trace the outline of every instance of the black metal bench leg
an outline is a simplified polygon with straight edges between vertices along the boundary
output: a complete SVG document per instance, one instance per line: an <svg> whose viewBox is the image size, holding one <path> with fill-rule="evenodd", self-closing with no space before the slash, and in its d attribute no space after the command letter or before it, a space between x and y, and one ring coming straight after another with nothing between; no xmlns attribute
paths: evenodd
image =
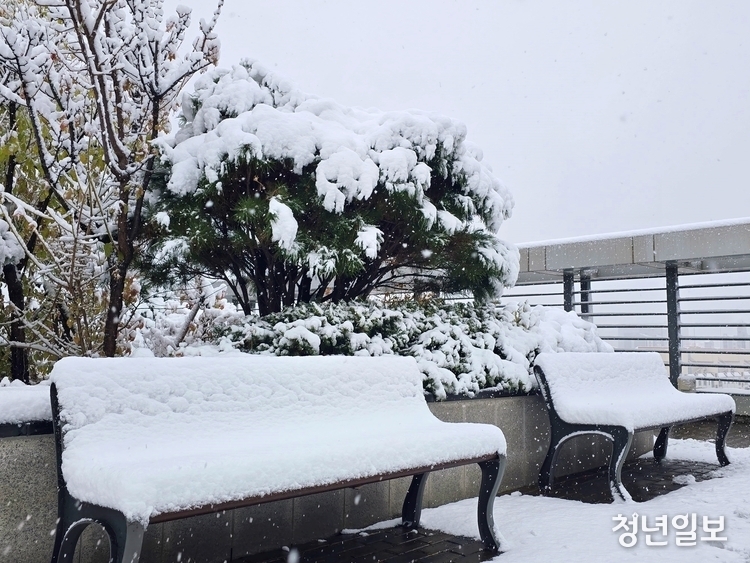
<svg viewBox="0 0 750 563"><path fill-rule="evenodd" d="M51 563L72 563L78 541L83 531L92 522L84 520L80 520L75 522L64 521L60 518L57 525L55 543Z"/></svg>
<svg viewBox="0 0 750 563"><path fill-rule="evenodd" d="M60 487L58 491L58 515L55 535L55 539L51 563L72 563L77 543L83 531L92 521L83 513L84 505L69 495L66 488Z"/></svg>
<svg viewBox="0 0 750 563"><path fill-rule="evenodd" d="M726 437L732 425L734 414L730 412L718 416L718 425L716 443L716 452L718 460L721 466L728 465L730 462L726 454L725 447Z"/></svg>
<svg viewBox="0 0 750 563"><path fill-rule="evenodd" d="M55 541L51 563L72 563L78 541L84 529L91 523L96 523L102 526L108 535L110 546L110 563L137 563L139 559L145 527L138 523L128 522L122 513L108 508L81 502L70 496L66 489L61 489L58 494L58 520Z"/></svg>
<svg viewBox="0 0 750 563"><path fill-rule="evenodd" d="M123 517L107 523L105 527L110 538L110 561L117 563L137 563L140 557L145 529L141 524L133 522L127 522Z"/></svg>
<svg viewBox="0 0 750 563"><path fill-rule="evenodd" d="M540 491L544 496L552 492L554 480L554 468L559 449L563 441L564 436L556 436L554 430L551 434L550 445L546 456L540 470L538 481Z"/></svg>
<svg viewBox="0 0 750 563"><path fill-rule="evenodd" d="M402 509L402 525L407 528L418 528L421 516L422 503L425 487L429 473L428 472L414 475L404 501Z"/></svg>
<svg viewBox="0 0 750 563"><path fill-rule="evenodd" d="M496 460L481 462L479 465L482 471L482 477L478 501L478 522L480 537L484 545L485 549L496 552L500 551L501 545L499 540L496 535L495 530L493 512L494 501L505 469L506 460L504 457Z"/></svg>
<svg viewBox="0 0 750 563"><path fill-rule="evenodd" d="M653 451L654 458L657 462L661 462L665 457L667 452L668 444L668 440L671 429L671 427L663 427L660 431L655 443Z"/></svg>
<svg viewBox="0 0 750 563"><path fill-rule="evenodd" d="M609 485L614 499L619 498L626 501L632 500L631 496L622 484L621 475L622 467L629 451L633 437L633 433L622 427L615 427L608 431L612 440L612 453L609 466Z"/></svg>

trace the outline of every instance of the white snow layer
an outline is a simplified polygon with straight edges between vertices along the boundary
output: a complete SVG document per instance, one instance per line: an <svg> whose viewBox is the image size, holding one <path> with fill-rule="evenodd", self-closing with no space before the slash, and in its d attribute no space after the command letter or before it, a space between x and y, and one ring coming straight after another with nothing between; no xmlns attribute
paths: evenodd
<svg viewBox="0 0 750 563"><path fill-rule="evenodd" d="M366 257L372 259L376 258L381 244L383 240L383 232L375 226L369 225L365 225L358 233L355 244L364 250Z"/></svg>
<svg viewBox="0 0 750 563"><path fill-rule="evenodd" d="M278 242L279 246L285 250L290 251L294 249L296 236L298 228L298 224L294 217L292 210L276 197L272 197L269 202L269 210L272 216L271 227L272 225L272 240Z"/></svg>
<svg viewBox="0 0 750 563"><path fill-rule="evenodd" d="M621 425L631 430L656 426L735 410L735 403L731 396L719 394L704 395L680 392L672 386L660 355L656 353L629 353L594 354L587 353L541 354L536 358L536 365L540 366L546 376L555 409L563 420L572 423Z"/></svg>
<svg viewBox="0 0 750 563"><path fill-rule="evenodd" d="M688 479L689 484L677 490L645 502L634 504L588 504L576 501L514 493L497 497L494 506L494 521L507 541L503 545L504 553L492 560L498 563L535 563L551 561L592 563L596 562L619 563L633 562L654 563L745 563L750 560L750 448L726 448L733 464L713 471L710 479L699 482ZM675 529L669 524L667 545L657 547L645 545L648 533L638 529L638 544L631 548L622 547L618 542L622 529L612 532L618 513L631 519L634 512L645 518L652 527L656 517L666 515L670 522L677 515L697 514L697 538L707 535L701 530L703 516L713 519L724 516L726 542L697 541L697 545L690 547L676 546ZM426 528L440 530L451 534L479 538L476 517L476 499L467 499L459 502L422 511L421 525ZM667 458L716 463L714 443L691 440L670 440ZM662 540L659 532L651 534L654 540Z"/></svg>
<svg viewBox="0 0 750 563"><path fill-rule="evenodd" d="M22 260L25 254L22 246L11 230L7 222L0 219L0 266L4 266L8 264L16 264ZM3 186L0 186L1 191Z"/></svg>
<svg viewBox="0 0 750 563"><path fill-rule="evenodd" d="M182 105L187 124L161 144L164 156L173 166L168 188L179 195L194 192L203 177L213 184L222 176L224 162L246 158L290 160L298 174L307 166L314 163L317 191L327 211L339 213L352 201L368 199L380 181L388 192L405 192L424 204L425 214L434 220L436 209L428 200L431 165L440 167L436 172L445 177L451 169L454 176L465 178L465 204L473 209L472 197L489 213L488 228L495 234L504 219L510 217L514 203L512 196L481 160L482 154L465 141L466 129L464 123L433 113L417 111L385 112L346 107L328 99L320 99L300 91L289 82L264 68L256 61L246 60L229 70L219 69L208 72L197 80L194 93L186 94ZM441 210L440 221L450 230L466 225Z"/></svg>
<svg viewBox="0 0 750 563"><path fill-rule="evenodd" d="M7 378L3 378L0 382L0 424L18 424L27 422L44 421L52 420L49 391L50 387L45 382L37 385L26 385L22 382L17 380L11 381Z"/></svg>
<svg viewBox="0 0 750 563"><path fill-rule="evenodd" d="M449 461L506 452L503 432L491 425L441 422L431 414L423 397L421 375L413 358L305 357L276 357L246 355L205 358L64 358L55 364L51 377L58 390L64 434L63 475L73 497L122 511L128 519L145 523L156 514L330 483Z"/></svg>

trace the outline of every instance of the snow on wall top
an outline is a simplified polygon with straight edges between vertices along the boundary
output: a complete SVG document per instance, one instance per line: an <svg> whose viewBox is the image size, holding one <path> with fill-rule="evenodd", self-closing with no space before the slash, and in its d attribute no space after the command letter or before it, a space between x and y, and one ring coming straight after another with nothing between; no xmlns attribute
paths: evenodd
<svg viewBox="0 0 750 563"><path fill-rule="evenodd" d="M378 474L408 468L505 452L503 432L491 425L442 423L431 414L423 397L421 375L412 357L277 357L244 355L219 358L118 358L108 359L64 358L55 365L51 377L58 390L64 436L63 473L70 493L76 498L122 511L130 519L146 523L155 514Z"/></svg>
<svg viewBox="0 0 750 563"><path fill-rule="evenodd" d="M340 213L349 202L369 198L379 181L389 190L405 191L423 201L423 212L428 221L439 221L448 229L455 229L458 219L447 211L436 209L429 199L431 164L440 167L436 172L446 177L449 169L466 180L464 205L473 207L472 198L481 203L473 212L481 213L489 229L496 232L503 220L510 216L514 203L511 194L483 163L481 150L465 141L466 128L463 123L437 114L413 110L392 112L345 107L329 99L320 99L302 92L288 81L251 60L246 60L229 70L219 69L207 73L197 80L195 93L186 95L181 108L187 123L172 137L162 142L163 155L173 166L168 188L178 194L190 193L196 189L203 175L211 183L221 178L223 160L232 161L244 156L292 161L297 172L316 162L316 187L326 209Z"/></svg>
<svg viewBox="0 0 750 563"><path fill-rule="evenodd" d="M48 421L52 420L50 404L49 385L44 383L37 385L26 385L22 382L17 380L10 382L7 377L0 380L0 424L16 424L39 421Z"/></svg>
<svg viewBox="0 0 750 563"><path fill-rule="evenodd" d="M720 220L652 228L587 235L557 239L534 241L518 244L518 247L523 249L566 244L589 242L595 242L613 239L631 237L665 234L716 228L729 227L741 225L746 225L750 226L750 217Z"/></svg>
<svg viewBox="0 0 750 563"><path fill-rule="evenodd" d="M734 400L728 395L699 395L680 392L672 386L660 355L656 353L643 353L631 352L602 354L583 353L541 354L536 358L536 365L542 368L547 379L553 403L558 414L564 420L571 423L621 425L630 430L655 426L735 410Z"/></svg>

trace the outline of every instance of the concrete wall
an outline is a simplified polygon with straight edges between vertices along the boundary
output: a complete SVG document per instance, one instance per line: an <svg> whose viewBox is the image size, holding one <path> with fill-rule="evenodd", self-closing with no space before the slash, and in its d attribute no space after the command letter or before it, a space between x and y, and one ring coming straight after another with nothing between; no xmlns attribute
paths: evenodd
<svg viewBox="0 0 750 563"><path fill-rule="evenodd" d="M735 401L736 405L736 416L750 417L750 395L731 395Z"/></svg>
<svg viewBox="0 0 750 563"><path fill-rule="evenodd" d="M203 516L150 526L147 532L141 562L221 563L249 554L330 536L345 528L360 528L381 520L398 516L410 479L399 479L391 481L236 510L216 515ZM54 442L52 436L0 439L0 563L38 563L50 560L56 517L56 483ZM504 492L535 484L539 468L549 446L549 424L546 410L540 396L431 403L430 408L437 417L450 422L479 422L495 424L502 428L508 442L508 463L501 488ZM432 473L428 480L424 504L431 507L475 496L478 490L480 471L475 465ZM560 456L560 474L586 470L607 463L610 447L602 436L582 436L569 441ZM96 526L89 526L79 545L75 563L107 562L108 540ZM637 436L631 455L639 455L649 450L654 440L649 432Z"/></svg>

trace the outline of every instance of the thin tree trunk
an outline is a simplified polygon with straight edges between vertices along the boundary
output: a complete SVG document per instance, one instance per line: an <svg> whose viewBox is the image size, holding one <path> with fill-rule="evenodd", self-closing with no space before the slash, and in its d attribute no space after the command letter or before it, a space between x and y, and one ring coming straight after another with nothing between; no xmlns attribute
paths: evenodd
<svg viewBox="0 0 750 563"><path fill-rule="evenodd" d="M307 270L305 269L302 274L299 283L298 297L298 301L302 303L309 303L311 300L311 292L312 278L307 275Z"/></svg>
<svg viewBox="0 0 750 563"><path fill-rule="evenodd" d="M10 327L10 340L21 344L26 343L26 335L23 314L25 310L25 298L22 279L15 264L8 264L3 267L3 274L8 290L9 298L15 309L12 314L13 318ZM28 384L30 380L28 350L24 347L11 346L11 378L20 380ZM5 189L7 193L12 193L15 185L15 174L16 162L15 155L11 154L8 159L5 177ZM17 105L14 101L8 104L8 131L14 130L16 125Z"/></svg>
<svg viewBox="0 0 750 563"><path fill-rule="evenodd" d="M10 326L10 341L21 344L26 343L26 336L25 327L21 315L25 308L25 297L23 291L22 281L18 274L17 267L11 263L3 267L3 274L8 290L9 297L15 308L13 312L13 319ZM28 352L26 348L11 345L11 378L20 380L28 384L30 380Z"/></svg>
<svg viewBox="0 0 750 563"><path fill-rule="evenodd" d="M117 340L120 318L123 306L123 299L125 280L125 276L130 262L125 263L115 259L116 263L112 270L110 277L110 288L109 305L105 323L103 349L105 356L112 357L116 356Z"/></svg>

